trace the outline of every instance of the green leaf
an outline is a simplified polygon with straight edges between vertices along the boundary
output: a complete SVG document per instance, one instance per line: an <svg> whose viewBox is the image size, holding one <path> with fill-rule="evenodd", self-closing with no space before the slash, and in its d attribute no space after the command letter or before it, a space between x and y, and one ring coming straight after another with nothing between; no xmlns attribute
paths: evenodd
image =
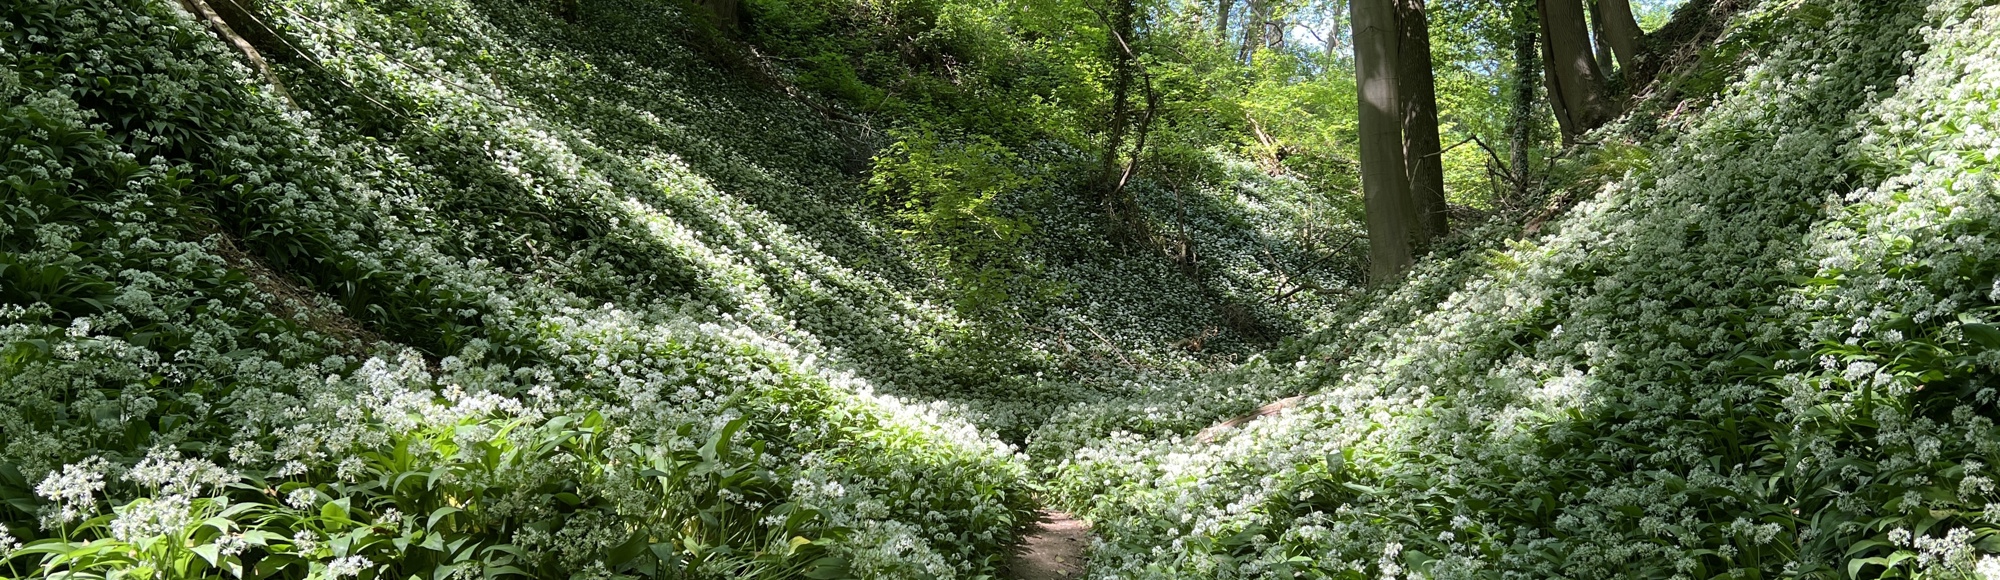
<svg viewBox="0 0 2000 580"><path fill-rule="evenodd" d="M194 553L200 556L212 566L220 566L220 558L218 546L214 544L204 544L191 549Z"/></svg>
<svg viewBox="0 0 2000 580"><path fill-rule="evenodd" d="M1971 323L1962 325L1961 329L1967 339L1989 350L2000 350L2000 328L1987 324Z"/></svg>
<svg viewBox="0 0 2000 580"><path fill-rule="evenodd" d="M337 500L322 504L320 512L322 518L333 521L340 522L345 522L350 520L349 511L349 499L344 497Z"/></svg>
<svg viewBox="0 0 2000 580"><path fill-rule="evenodd" d="M425 528L435 530L437 524L441 519L463 511L462 509L449 506L436 508L429 516Z"/></svg>
<svg viewBox="0 0 2000 580"><path fill-rule="evenodd" d="M804 574L805 577L820 580L830 580L850 577L846 560L833 556L829 556L815 560L812 564L812 569Z"/></svg>

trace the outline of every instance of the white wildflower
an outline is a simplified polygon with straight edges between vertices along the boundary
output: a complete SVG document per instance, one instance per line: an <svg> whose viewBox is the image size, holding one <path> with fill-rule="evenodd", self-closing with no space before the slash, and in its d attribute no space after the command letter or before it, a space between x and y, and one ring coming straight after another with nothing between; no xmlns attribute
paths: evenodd
<svg viewBox="0 0 2000 580"><path fill-rule="evenodd" d="M333 560L327 566L327 574L329 578L337 579L357 576L363 571L371 567L373 563L364 556L348 556Z"/></svg>
<svg viewBox="0 0 2000 580"><path fill-rule="evenodd" d="M51 472L36 488L37 495L53 502L44 518L44 525L65 524L83 519L95 514L95 494L104 489L104 472L110 465L104 458L94 456L78 463L66 465L58 472Z"/></svg>

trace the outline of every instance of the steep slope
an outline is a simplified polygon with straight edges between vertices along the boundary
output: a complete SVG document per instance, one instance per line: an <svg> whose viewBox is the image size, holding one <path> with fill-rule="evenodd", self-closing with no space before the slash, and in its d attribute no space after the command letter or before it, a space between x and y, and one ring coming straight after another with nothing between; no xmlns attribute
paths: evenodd
<svg viewBox="0 0 2000 580"><path fill-rule="evenodd" d="M808 123L770 124L769 119L812 118L804 109L704 71L637 67L634 58L699 64L692 55L561 52L494 28L549 20L532 5L269 3L264 13L295 53L277 53L304 111L290 111L186 12L162 2L29 0L7 4L1 47L8 172L0 239L0 345L0 508L6 576L151 570L170 575L532 575L688 574L696 576L930 577L991 574L1029 505L1012 449L948 409L877 396L853 371L919 352L955 322L872 273L839 264L887 253L865 224L847 224L810 193L847 180L833 172L842 153ZM730 156L750 148L802 159L796 166L766 167ZM672 120L689 117L757 129L693 131ZM672 23L674 14L633 5L634 23ZM633 27L604 32L602 43L660 31ZM834 347L812 332L846 328ZM936 368L901 363L919 382ZM711 82L676 92L648 86ZM745 198L798 213L773 215Z"/></svg>
<svg viewBox="0 0 2000 580"><path fill-rule="evenodd" d="M1119 419L1144 403L1078 411L1045 427L1035 446L1078 451L1044 455L1061 503L1092 522L1105 541L1092 560L1094 577L1579 578L1644 577L1991 577L2000 571L1992 465L2000 461L1994 389L2000 366L2000 297L1999 192L1992 177L2000 151L2000 8L1981 1L1770 1L1738 15L1712 54L1742 53L1742 72L1705 113L1646 121L1655 136L1635 143L1628 128L1604 129L1588 162L1618 174L1547 232L1438 261L1297 349L1207 383L1208 398L1169 388L1157 408L1178 418L1135 427ZM1196 429L1244 408L1231 392L1310 393L1296 409L1225 433L1212 445L1191 438Z"/></svg>
<svg viewBox="0 0 2000 580"><path fill-rule="evenodd" d="M0 192L0 493L0 576L163 571L169 575L510 575L533 576L977 577L994 574L1033 507L1025 463L1012 446L1059 408L1124 394L1134 377L1187 375L1258 347L1231 324L1293 326L1344 288L1302 295L1284 307L1256 303L1271 291L1260 256L1292 251L1273 232L1319 212L1299 182L1230 166L1241 178L1179 213L1179 226L1209 240L1202 279L1153 254L1123 252L1104 241L1087 199L1068 199L1060 175L1016 196L1053 199L1037 206L1039 267L1055 290L984 311L964 312L869 192L852 118L799 94L674 3L269 0L233 20L232 31L256 45L289 90L279 95L190 10L157 0L17 0L0 15L8 188ZM1142 204L1163 205L1181 194L1136 184Z"/></svg>

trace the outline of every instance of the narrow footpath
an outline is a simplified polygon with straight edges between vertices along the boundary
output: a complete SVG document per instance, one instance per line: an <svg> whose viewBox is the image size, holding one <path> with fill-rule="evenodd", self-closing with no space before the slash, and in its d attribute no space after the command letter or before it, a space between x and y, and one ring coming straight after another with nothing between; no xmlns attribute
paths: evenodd
<svg viewBox="0 0 2000 580"><path fill-rule="evenodd" d="M1042 510L1036 527L1028 533L1008 564L1011 577L1017 580L1065 580L1081 577L1085 563L1085 554L1090 541L1089 527L1069 514L1052 510Z"/></svg>

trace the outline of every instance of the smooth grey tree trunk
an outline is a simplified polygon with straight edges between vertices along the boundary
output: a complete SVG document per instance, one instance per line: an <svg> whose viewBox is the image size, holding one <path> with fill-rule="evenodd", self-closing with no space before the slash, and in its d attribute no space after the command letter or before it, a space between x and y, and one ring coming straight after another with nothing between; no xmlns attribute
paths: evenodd
<svg viewBox="0 0 2000 580"><path fill-rule="evenodd" d="M1550 84L1550 101L1558 107L1558 120L1565 120L1563 129L1567 140L1599 126L1609 119L1611 113L1604 87L1603 74L1592 54L1592 45L1582 4L1577 0L1538 0L1545 47L1544 55Z"/></svg>
<svg viewBox="0 0 2000 580"><path fill-rule="evenodd" d="M1230 14L1233 9L1235 4L1235 0L1218 0L1217 4L1215 26L1215 33L1220 42L1227 42L1229 34L1229 26Z"/></svg>
<svg viewBox="0 0 2000 580"><path fill-rule="evenodd" d="M1358 132L1364 203L1370 246L1370 284L1383 284L1397 279L1413 264L1414 256L1410 241L1416 227L1416 217L1406 181L1401 136L1401 121L1396 60L1398 39L1394 0L1353 0L1350 5L1358 99Z"/></svg>
<svg viewBox="0 0 2000 580"><path fill-rule="evenodd" d="M1621 71L1633 71L1644 34L1637 23L1629 0L1597 0L1604 23L1607 41L1615 55Z"/></svg>
<svg viewBox="0 0 2000 580"><path fill-rule="evenodd" d="M1540 44L1542 69L1545 85L1545 93L1549 101L1553 116L1557 119L1559 131L1566 145L1580 132L1577 128L1577 123L1562 97L1561 86L1554 68L1550 63L1554 62L1554 55L1545 36ZM1540 15L1539 1L1536 8L1538 18Z"/></svg>
<svg viewBox="0 0 2000 580"><path fill-rule="evenodd" d="M1246 15L1246 21L1242 23L1243 33L1242 43L1239 50L1239 61L1247 64L1252 60L1256 51L1264 47L1266 42L1267 24L1273 9L1272 0L1248 0Z"/></svg>
<svg viewBox="0 0 2000 580"><path fill-rule="evenodd" d="M1609 41L1607 30L1605 26L1601 3L1594 0L1586 0L1593 43L1593 53L1600 70L1607 75L1611 74L1617 67Z"/></svg>
<svg viewBox="0 0 2000 580"><path fill-rule="evenodd" d="M1425 0L1395 0L1399 33L1397 47L1398 91L1407 181L1417 218L1412 250L1417 254L1427 253L1433 242L1448 233L1448 210L1444 187L1435 82Z"/></svg>

